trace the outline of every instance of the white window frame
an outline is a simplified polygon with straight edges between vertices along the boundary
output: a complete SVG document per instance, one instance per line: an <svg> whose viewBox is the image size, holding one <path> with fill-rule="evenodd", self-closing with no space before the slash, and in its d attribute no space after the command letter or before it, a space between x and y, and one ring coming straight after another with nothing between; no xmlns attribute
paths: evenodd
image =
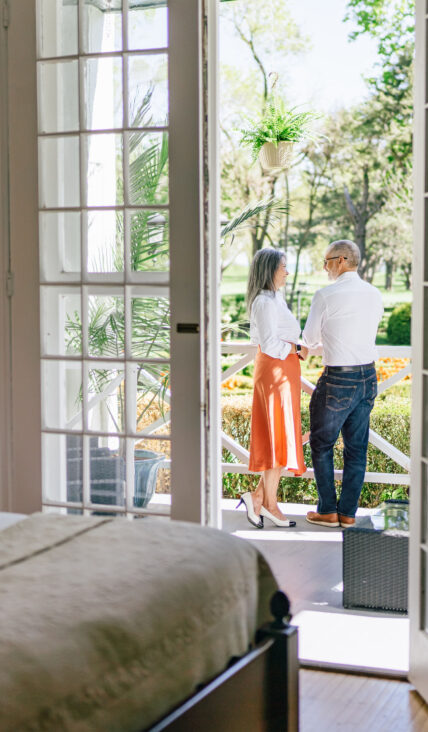
<svg viewBox="0 0 428 732"><path fill-rule="evenodd" d="M216 114L216 36L217 0L170 0L170 169L176 181L170 190L171 265L173 272L170 291L173 302L171 344L171 358L177 365L172 377L172 413L177 415L172 422L172 518L218 525L221 483L218 431L219 423L219 308L218 304L219 262L217 251L218 185L215 172L211 178L216 183L208 188L207 168L216 165L216 122L206 125L204 119L206 108ZM10 239L11 265L15 281L15 293L11 300L10 350L12 367L11 402L11 421L3 426L5 434L11 433L11 450L9 466L2 464L3 484L2 508L27 513L41 508L41 440L38 222L36 64L35 1L14 0L7 35L8 49L2 41L2 54L6 53L9 66L7 81L9 106L6 132L2 123L2 141L6 134L10 155L10 172L7 176L10 193L10 234L2 232L3 250ZM202 63L207 64L214 91L204 96ZM176 326L181 323L199 324L199 333L179 333ZM209 159L203 159L204 141L209 141ZM8 172L3 159L4 149L2 144L2 182ZM2 301L1 319L7 322L7 312ZM207 17L211 25L206 39ZM6 375L1 385L8 384Z"/></svg>

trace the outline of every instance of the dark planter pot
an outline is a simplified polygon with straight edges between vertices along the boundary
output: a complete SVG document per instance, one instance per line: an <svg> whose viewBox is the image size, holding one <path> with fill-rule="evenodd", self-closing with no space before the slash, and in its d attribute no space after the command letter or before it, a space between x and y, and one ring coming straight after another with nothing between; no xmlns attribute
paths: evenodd
<svg viewBox="0 0 428 732"><path fill-rule="evenodd" d="M135 459L134 463L135 469L134 507L143 508L147 506L155 491L158 471L160 466L164 459L164 455L152 451L140 449L135 449Z"/></svg>

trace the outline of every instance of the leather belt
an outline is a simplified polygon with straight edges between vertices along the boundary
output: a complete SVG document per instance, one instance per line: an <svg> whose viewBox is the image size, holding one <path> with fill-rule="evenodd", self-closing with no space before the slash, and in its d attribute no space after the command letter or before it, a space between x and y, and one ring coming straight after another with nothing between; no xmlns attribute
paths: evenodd
<svg viewBox="0 0 428 732"><path fill-rule="evenodd" d="M374 362L370 362L372 363L360 365L340 366L325 366L325 373L330 373L330 372L334 373L339 372L354 372L356 373L368 370L374 368Z"/></svg>

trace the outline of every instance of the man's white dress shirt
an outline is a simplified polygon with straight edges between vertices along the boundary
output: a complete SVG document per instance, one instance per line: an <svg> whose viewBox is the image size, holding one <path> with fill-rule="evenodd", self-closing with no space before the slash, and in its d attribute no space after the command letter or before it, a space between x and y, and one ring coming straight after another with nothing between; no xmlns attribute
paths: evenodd
<svg viewBox="0 0 428 732"><path fill-rule="evenodd" d="M370 363L378 357L375 345L377 329L383 314L383 306L380 292L374 287L361 279L356 271L348 271L340 275L335 282L316 292L312 301L309 315L303 333L303 341L311 349L322 343L323 349L323 364L331 366L361 365Z"/></svg>
<svg viewBox="0 0 428 732"><path fill-rule="evenodd" d="M262 290L253 301L250 318L250 334L251 342L260 346L261 351L269 356L283 360L289 355L292 346L287 341L297 344L300 334L300 325L289 309L282 295L279 291Z"/></svg>

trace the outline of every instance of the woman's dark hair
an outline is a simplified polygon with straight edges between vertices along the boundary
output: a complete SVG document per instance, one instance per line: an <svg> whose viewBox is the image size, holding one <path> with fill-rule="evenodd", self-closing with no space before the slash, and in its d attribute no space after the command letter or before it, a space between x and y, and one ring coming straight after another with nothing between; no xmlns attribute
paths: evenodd
<svg viewBox="0 0 428 732"><path fill-rule="evenodd" d="M280 249L267 247L257 251L252 261L250 268L247 290L247 306L248 312L250 315L252 305L255 299L261 290L270 290L274 291L274 276L282 260L285 259L285 252Z"/></svg>

